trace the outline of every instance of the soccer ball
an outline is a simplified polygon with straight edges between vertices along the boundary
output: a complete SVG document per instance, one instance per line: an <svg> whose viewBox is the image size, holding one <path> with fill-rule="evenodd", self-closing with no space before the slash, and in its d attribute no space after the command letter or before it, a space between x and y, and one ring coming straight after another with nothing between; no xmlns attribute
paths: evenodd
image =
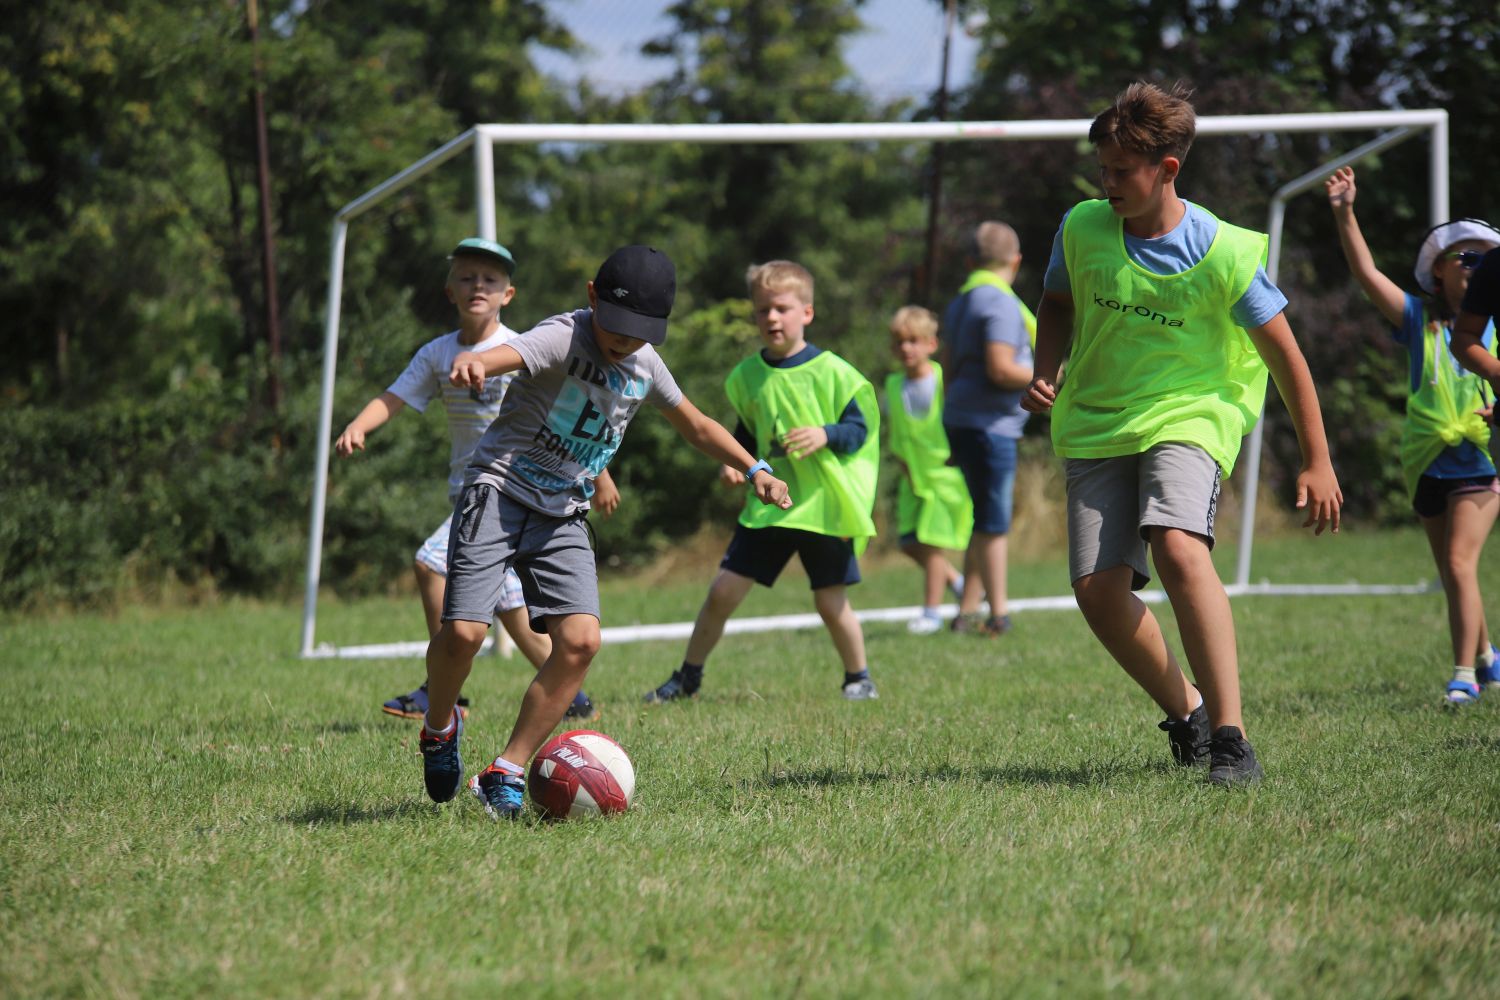
<svg viewBox="0 0 1500 1000"><path fill-rule="evenodd" d="M634 767L624 750L612 738L593 730L573 730L554 737L543 746L531 763L527 787L533 805L544 818L562 819L624 812L629 807L635 784Z"/></svg>

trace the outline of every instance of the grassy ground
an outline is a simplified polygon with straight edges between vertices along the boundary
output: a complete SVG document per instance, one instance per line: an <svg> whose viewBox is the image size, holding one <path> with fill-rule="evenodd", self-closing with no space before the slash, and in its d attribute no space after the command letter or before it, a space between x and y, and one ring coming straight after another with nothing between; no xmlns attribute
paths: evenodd
<svg viewBox="0 0 1500 1000"><path fill-rule="evenodd" d="M1448 663L1442 598L1434 595L1396 598L1247 598L1236 601L1248 722L1269 776L1257 789L1224 792L1171 765L1153 707L1105 657L1075 612L1025 612L1004 640L909 636L901 625L870 626L867 640L882 699L853 705L839 699L837 660L821 630L726 638L696 702L648 710L638 699L678 662L680 642L613 646L602 653L588 686L607 713L600 725L632 752L640 781L633 811L613 822L492 824L471 799L436 807L422 796L414 725L379 715L376 705L419 679L418 661L304 662L295 656L299 609L246 604L4 623L4 676L12 693L0 732L0 996L273 996L498 995L755 996L954 995L1493 996L1500 940L1500 696L1454 714L1438 708ZM1418 533L1349 533L1337 539L1286 539L1258 548L1255 574L1283 582L1413 582L1431 574ZM474 675L466 758L473 767L502 743L526 678L520 662L485 658ZM691 618L707 576L607 581L606 624ZM415 598L323 605L318 638L341 643L410 639L420 626ZM855 591L858 607L912 603L915 573L892 562ZM755 594L743 614L809 610L803 579ZM1044 562L1015 568L1015 596L1061 593L1063 567Z"/></svg>

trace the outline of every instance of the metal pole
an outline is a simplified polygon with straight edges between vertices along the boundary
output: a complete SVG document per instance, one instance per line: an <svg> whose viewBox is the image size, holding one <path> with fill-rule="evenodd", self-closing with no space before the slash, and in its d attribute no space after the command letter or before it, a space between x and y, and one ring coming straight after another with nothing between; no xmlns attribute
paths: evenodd
<svg viewBox="0 0 1500 1000"><path fill-rule="evenodd" d="M941 142L933 142L932 149L924 264L917 296L918 301L931 301L937 267L937 233L941 208L945 145ZM949 69L952 31L955 19L955 0L946 0L945 7L944 30L939 87L937 95L936 118L940 123L947 120Z"/></svg>
<svg viewBox="0 0 1500 1000"><path fill-rule="evenodd" d="M493 163L493 146L489 138L478 136L474 146L477 225L476 231L481 237L492 240L497 238L494 170Z"/></svg>
<svg viewBox="0 0 1500 1000"><path fill-rule="evenodd" d="M313 651L317 595L319 582L326 499L342 287L344 255L348 221L337 218L332 238L330 256L330 278L325 333L321 399L318 422L316 467L310 521L301 646L301 655L307 658Z"/></svg>
<svg viewBox="0 0 1500 1000"><path fill-rule="evenodd" d="M1325 178L1333 171L1380 152L1418 134L1417 127L1402 127L1383 134L1353 150L1329 161L1286 183L1273 194L1269 210L1266 273L1273 284L1277 283L1283 238L1285 207L1288 200L1298 194L1322 184ZM1247 449L1247 463L1244 474L1245 490L1235 577L1235 586L1244 587L1249 584L1263 444L1265 406L1252 430Z"/></svg>

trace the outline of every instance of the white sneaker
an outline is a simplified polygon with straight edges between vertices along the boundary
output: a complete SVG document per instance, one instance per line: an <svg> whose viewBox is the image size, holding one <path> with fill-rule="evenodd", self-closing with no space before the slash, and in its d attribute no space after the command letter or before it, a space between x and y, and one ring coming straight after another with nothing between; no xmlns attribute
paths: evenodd
<svg viewBox="0 0 1500 1000"><path fill-rule="evenodd" d="M910 634L925 635L933 634L942 630L943 624L941 616L935 613L924 613L908 622L907 629Z"/></svg>
<svg viewBox="0 0 1500 1000"><path fill-rule="evenodd" d="M852 682L843 686L843 697L847 700L867 700L878 699L879 695L872 680L868 678Z"/></svg>

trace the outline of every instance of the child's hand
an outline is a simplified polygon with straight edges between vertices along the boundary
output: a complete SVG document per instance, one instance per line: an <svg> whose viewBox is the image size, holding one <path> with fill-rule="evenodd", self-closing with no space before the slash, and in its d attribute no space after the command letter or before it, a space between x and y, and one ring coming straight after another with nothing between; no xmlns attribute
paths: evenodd
<svg viewBox="0 0 1500 1000"><path fill-rule="evenodd" d="M1356 194L1355 175L1351 167L1346 166L1339 169L1324 182L1330 205L1335 211L1353 209Z"/></svg>
<svg viewBox="0 0 1500 1000"><path fill-rule="evenodd" d="M591 500L591 509L597 510L606 518L612 517L621 502L621 495L611 476L595 480L595 492Z"/></svg>
<svg viewBox="0 0 1500 1000"><path fill-rule="evenodd" d="M737 487L741 486L746 482L746 478L740 470L728 464L721 466L719 478L722 484L729 487Z"/></svg>
<svg viewBox="0 0 1500 1000"><path fill-rule="evenodd" d="M1033 379L1020 400L1022 408L1028 412L1040 414L1049 411L1055 402L1057 391L1056 383L1044 378L1038 377Z"/></svg>
<svg viewBox="0 0 1500 1000"><path fill-rule="evenodd" d="M800 459L808 456L826 446L828 440L826 428L820 426L795 427L782 436L781 443L791 458Z"/></svg>
<svg viewBox="0 0 1500 1000"><path fill-rule="evenodd" d="M774 505L783 510L791 509L793 502L789 494L787 484L763 470L757 473L752 485L756 496L763 504Z"/></svg>
<svg viewBox="0 0 1500 1000"><path fill-rule="evenodd" d="M1307 509L1307 517L1302 526L1307 527L1316 524L1315 535L1320 535L1326 526L1330 526L1333 533L1337 533L1340 525L1340 514L1343 498L1331 465L1324 464L1303 470L1297 478L1296 509Z"/></svg>
<svg viewBox="0 0 1500 1000"><path fill-rule="evenodd" d="M475 352L461 352L455 357L450 374L450 383L459 388L483 389L486 377L484 365Z"/></svg>
<svg viewBox="0 0 1500 1000"><path fill-rule="evenodd" d="M355 450L364 450L365 433L357 428L352 424L344 430L335 443L335 452L342 457L350 456Z"/></svg>

